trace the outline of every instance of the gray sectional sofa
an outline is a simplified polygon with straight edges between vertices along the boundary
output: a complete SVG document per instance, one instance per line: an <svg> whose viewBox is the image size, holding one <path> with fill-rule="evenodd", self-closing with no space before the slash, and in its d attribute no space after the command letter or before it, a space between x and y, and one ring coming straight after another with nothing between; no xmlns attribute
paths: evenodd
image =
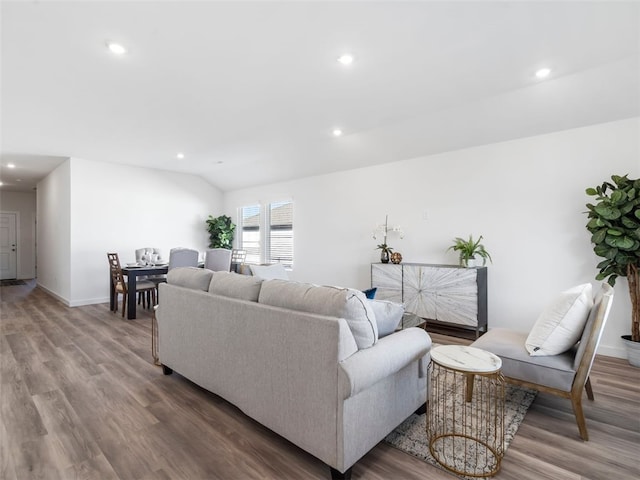
<svg viewBox="0 0 640 480"><path fill-rule="evenodd" d="M175 371L240 408L244 413L328 464L334 478L349 478L352 465L356 462L413 412L424 407L427 394L427 368L431 343L429 335L423 329L409 328L379 338L374 311L362 292L352 289L318 286L280 280L263 280L257 277L193 268L178 268L170 271L166 284L160 284L159 303L156 314L158 326L158 352L165 374Z"/></svg>

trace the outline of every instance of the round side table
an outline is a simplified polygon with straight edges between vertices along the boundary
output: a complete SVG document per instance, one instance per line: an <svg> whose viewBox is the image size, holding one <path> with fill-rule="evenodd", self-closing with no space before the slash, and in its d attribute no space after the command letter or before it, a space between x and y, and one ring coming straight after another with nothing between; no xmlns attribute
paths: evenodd
<svg viewBox="0 0 640 480"><path fill-rule="evenodd" d="M474 477L489 477L498 472L504 453L504 379L500 371L501 359L492 353L473 347L453 345L435 347L431 350L430 377L427 430L430 451L435 460L445 468L459 475Z"/></svg>

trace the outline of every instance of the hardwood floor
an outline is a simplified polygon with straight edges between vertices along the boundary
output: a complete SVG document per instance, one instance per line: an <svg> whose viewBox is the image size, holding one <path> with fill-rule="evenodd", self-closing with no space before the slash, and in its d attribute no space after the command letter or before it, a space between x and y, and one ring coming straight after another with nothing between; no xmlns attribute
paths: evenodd
<svg viewBox="0 0 640 480"><path fill-rule="evenodd" d="M24 479L329 479L326 465L265 428L222 399L198 387L176 374L167 377L151 360L150 313L139 308L137 320L130 321L110 312L107 304L68 308L30 283L25 286L0 287L0 479ZM503 460L498 479L601 479L614 480L640 478L640 370L629 366L625 360L598 356L591 376L596 402L584 401L590 442L581 442L569 402L540 393L536 399ZM353 467L353 479L450 479L455 477L381 442ZM441 343L470 343L466 340L432 334L434 341Z"/></svg>

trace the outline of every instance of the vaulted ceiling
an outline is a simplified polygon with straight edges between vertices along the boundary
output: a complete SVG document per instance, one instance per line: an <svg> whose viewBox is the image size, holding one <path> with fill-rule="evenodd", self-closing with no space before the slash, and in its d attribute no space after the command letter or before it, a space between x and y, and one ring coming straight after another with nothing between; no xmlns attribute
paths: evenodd
<svg viewBox="0 0 640 480"><path fill-rule="evenodd" d="M1 2L1 179L7 189L25 189L65 158L72 157L197 174L223 191L405 159L640 115L640 5L636 2L551 2L417 1L335 2L322 1L256 2L183 1L31 2ZM122 44L128 52L117 57L106 48L108 41ZM347 51L355 58L347 67L336 60ZM545 66L552 72L540 80L534 73ZM337 127L344 133L338 137L331 133Z"/></svg>

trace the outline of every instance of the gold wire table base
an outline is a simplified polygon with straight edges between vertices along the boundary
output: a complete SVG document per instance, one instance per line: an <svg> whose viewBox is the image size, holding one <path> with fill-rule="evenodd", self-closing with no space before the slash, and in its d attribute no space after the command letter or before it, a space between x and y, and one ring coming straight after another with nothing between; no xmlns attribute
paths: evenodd
<svg viewBox="0 0 640 480"><path fill-rule="evenodd" d="M504 452L504 378L500 371L488 373L471 373L446 367L432 361L429 366L431 383L429 393L427 424L430 451L435 460L446 469L457 474L472 477L491 477L499 471Z"/></svg>

